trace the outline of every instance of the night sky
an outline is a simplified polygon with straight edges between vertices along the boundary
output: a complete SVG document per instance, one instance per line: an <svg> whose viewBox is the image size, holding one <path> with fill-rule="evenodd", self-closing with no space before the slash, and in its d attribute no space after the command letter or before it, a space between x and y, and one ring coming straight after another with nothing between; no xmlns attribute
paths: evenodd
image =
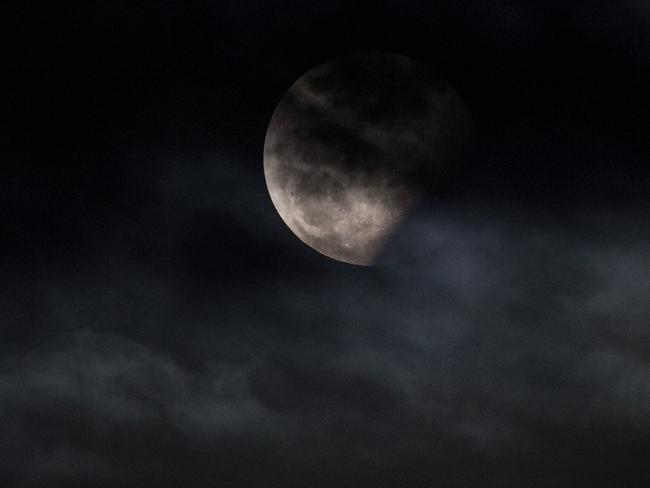
<svg viewBox="0 0 650 488"><path fill-rule="evenodd" d="M8 121L2 135L0 196L0 485L4 487L295 487L299 488L478 487L650 487L650 4L645 0L308 1L236 0L143 2L90 0L85 2L18 2L4 7L3 104ZM313 66L353 51L398 52L428 65L458 91L472 114L476 135L465 157L432 184L431 195L407 220L385 253L398 257L390 266L360 267L327 259L295 238L277 213L266 189L262 159L265 134L274 109L290 85Z"/></svg>

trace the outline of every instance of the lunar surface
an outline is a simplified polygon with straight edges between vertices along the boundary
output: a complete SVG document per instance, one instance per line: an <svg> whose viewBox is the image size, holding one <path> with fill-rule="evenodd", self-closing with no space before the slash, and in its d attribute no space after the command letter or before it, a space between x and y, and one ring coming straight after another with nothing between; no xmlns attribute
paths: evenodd
<svg viewBox="0 0 650 488"><path fill-rule="evenodd" d="M281 217L295 235L312 248L333 259L357 265L372 265L377 263L385 245L409 211L425 193L427 182L443 173L465 144L471 128L471 121L467 108L457 93L426 66L401 55L382 53L355 53L315 67L295 82L280 101L270 121L264 146L264 172L271 199Z"/></svg>

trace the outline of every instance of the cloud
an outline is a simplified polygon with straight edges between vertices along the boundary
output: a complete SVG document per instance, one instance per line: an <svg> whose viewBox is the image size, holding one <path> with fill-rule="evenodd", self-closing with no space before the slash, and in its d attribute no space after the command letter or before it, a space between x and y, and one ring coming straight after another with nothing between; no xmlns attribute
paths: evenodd
<svg viewBox="0 0 650 488"><path fill-rule="evenodd" d="M1 288L2 322L10 337L28 337L28 341L6 341L0 372L0 402L5 433L0 441L0 476L19 486L179 484L191 479L197 487L225 480L234 486L264 485L269 478L284 486L546 486L610 486L622 480L634 486L649 476L637 459L646 452L650 398L647 329L650 258L646 245L649 229L636 210L620 206L568 208L562 217L515 201L503 206L487 200L436 202L407 221L386 253L391 265L361 269L326 259L300 243L286 228L269 201L258 160L248 161L226 151L218 154L145 154L133 159L157 158L155 175L136 165L129 177L143 195L143 204L113 219L87 259L20 276L20 288Z"/></svg>
<svg viewBox="0 0 650 488"><path fill-rule="evenodd" d="M239 487L273 480L286 486L430 486L433 482L449 486L549 486L608 486L619 481L640 487L649 476L639 460L649 446L650 365L644 343L649 255L639 230L622 226L614 232L600 233L602 216L589 214L586 225L568 228L531 211L512 212L494 206L471 204L424 211L405 226L392 251L410 259L390 266L362 269L329 262L314 253L285 255L286 268L264 268L251 278L236 280L236 293L222 287L193 297L182 289L193 280L192 261L165 271L131 262L128 248L116 247L124 258L111 262L111 280L106 280L101 267L52 278L41 285L38 320L67 325L38 346L5 354L0 382L2 417L9 428L1 443L3 476L19 486L49 486L56 483L135 486L152 483L171 486L190 478L196 486L213 485L217 479ZM244 206L234 205L227 211L243 228L256 227ZM284 242L269 227L259 236L282 247ZM203 208L199 200L177 216L181 220ZM185 245L181 239L171 246L175 253ZM172 198L194 196L183 191ZM589 234L599 228L598 240Z"/></svg>

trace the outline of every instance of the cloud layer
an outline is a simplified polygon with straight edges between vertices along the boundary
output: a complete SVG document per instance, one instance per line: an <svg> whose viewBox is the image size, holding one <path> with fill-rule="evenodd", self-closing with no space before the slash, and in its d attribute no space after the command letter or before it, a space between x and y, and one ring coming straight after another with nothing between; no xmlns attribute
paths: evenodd
<svg viewBox="0 0 650 488"><path fill-rule="evenodd" d="M151 201L129 216L120 216L88 262L24 281L25 305L13 301L3 320L9 331L32 323L33 343L8 342L0 376L0 404L4 435L0 439L1 478L16 486L179 486L435 486L644 486L650 475L642 460L650 447L650 370L647 330L650 254L646 245L649 231L628 208L572 209L564 219L523 205L505 207L485 201L455 202L425 208L404 227L390 249L395 265L365 269L329 261L297 242L274 214L258 175L226 156L194 156L192 165L170 155L153 181ZM248 188L247 199L239 198L241 188Z"/></svg>

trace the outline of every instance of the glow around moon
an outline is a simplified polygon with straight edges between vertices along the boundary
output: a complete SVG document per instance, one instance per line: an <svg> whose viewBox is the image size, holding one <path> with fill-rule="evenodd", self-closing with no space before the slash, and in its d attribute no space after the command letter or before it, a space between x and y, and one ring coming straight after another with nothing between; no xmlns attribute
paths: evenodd
<svg viewBox="0 0 650 488"><path fill-rule="evenodd" d="M383 53L355 53L313 68L293 84L277 106L268 128L264 150L264 172L270 196L279 214L294 234L310 247L331 258L351 264L370 265L376 263L386 243L410 209L417 203L425 190L424 182L441 173L464 145L471 126L470 116L463 102L453 89L423 65L403 56Z"/></svg>

